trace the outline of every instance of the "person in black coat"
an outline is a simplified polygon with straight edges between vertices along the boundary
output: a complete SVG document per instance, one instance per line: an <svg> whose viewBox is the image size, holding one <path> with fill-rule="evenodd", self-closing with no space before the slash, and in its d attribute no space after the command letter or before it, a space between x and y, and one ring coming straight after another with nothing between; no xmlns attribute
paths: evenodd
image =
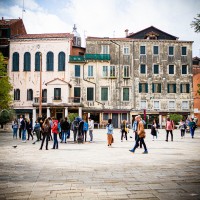
<svg viewBox="0 0 200 200"><path fill-rule="evenodd" d="M155 136L157 140L157 134L158 124L156 120L157 119L154 119L152 124L151 127L151 133L153 136L153 140L154 142L154 138Z"/></svg>
<svg viewBox="0 0 200 200"><path fill-rule="evenodd" d="M68 119L66 116L65 119L61 124L62 134L62 141L60 142L65 142L66 144L67 135L70 128L70 123L69 125Z"/></svg>

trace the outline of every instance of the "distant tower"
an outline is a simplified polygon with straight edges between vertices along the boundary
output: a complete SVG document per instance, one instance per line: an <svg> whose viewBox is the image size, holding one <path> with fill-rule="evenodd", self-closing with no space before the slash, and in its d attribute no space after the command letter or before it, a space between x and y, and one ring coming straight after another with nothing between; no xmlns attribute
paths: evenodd
<svg viewBox="0 0 200 200"><path fill-rule="evenodd" d="M72 34L74 35L73 38L73 46L76 46L81 47L81 39L80 35L77 31L77 29L75 23L73 29Z"/></svg>

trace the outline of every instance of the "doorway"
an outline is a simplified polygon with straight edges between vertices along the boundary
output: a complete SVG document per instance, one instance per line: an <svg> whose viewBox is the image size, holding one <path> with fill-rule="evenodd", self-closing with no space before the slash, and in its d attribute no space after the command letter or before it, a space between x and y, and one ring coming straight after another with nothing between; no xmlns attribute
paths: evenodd
<svg viewBox="0 0 200 200"><path fill-rule="evenodd" d="M112 113L112 123L114 127L114 128L118 128L118 114L114 113L113 115Z"/></svg>

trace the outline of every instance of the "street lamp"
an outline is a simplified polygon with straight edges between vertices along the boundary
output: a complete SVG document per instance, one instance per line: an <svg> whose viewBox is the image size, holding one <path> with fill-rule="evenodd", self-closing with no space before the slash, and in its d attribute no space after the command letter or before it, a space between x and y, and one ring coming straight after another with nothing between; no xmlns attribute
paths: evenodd
<svg viewBox="0 0 200 200"><path fill-rule="evenodd" d="M40 54L40 88L39 103L39 117L42 117L42 53L40 52L39 56Z"/></svg>

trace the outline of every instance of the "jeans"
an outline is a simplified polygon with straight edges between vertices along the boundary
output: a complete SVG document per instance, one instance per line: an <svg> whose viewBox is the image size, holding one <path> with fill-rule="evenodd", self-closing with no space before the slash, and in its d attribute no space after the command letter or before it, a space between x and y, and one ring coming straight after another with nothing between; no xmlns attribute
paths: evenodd
<svg viewBox="0 0 200 200"><path fill-rule="evenodd" d="M146 145L144 141L144 138L139 138L139 135L136 141L135 145L133 149L134 152L135 150L135 149L139 147L139 141L140 143L140 144L144 146L144 150L147 151L147 149Z"/></svg>
<svg viewBox="0 0 200 200"><path fill-rule="evenodd" d="M83 135L83 139L84 141L84 138L86 143L87 135L87 131L84 130L83 133L84 131Z"/></svg>
<svg viewBox="0 0 200 200"><path fill-rule="evenodd" d="M63 130L62 133L62 141L65 142L66 142L68 133L68 130Z"/></svg>
<svg viewBox="0 0 200 200"><path fill-rule="evenodd" d="M125 130L121 130L121 139L122 141L125 133L125 137L127 141L127 132Z"/></svg>
<svg viewBox="0 0 200 200"><path fill-rule="evenodd" d="M22 141L25 141L26 139L26 129L24 130L22 130Z"/></svg>
<svg viewBox="0 0 200 200"><path fill-rule="evenodd" d="M167 134L166 139L167 142L168 140L168 136L170 131L171 137L171 141L173 141L173 131L171 130L166 130Z"/></svg>
<svg viewBox="0 0 200 200"><path fill-rule="evenodd" d="M181 137L184 137L185 135L185 129L181 129Z"/></svg>
<svg viewBox="0 0 200 200"><path fill-rule="evenodd" d="M49 134L47 133L43 133L43 137L40 149L42 149L44 143L45 137L46 139L46 150L48 150L48 146Z"/></svg>
<svg viewBox="0 0 200 200"><path fill-rule="evenodd" d="M18 128L13 128L13 139L15 136L17 140L17 134Z"/></svg>
<svg viewBox="0 0 200 200"><path fill-rule="evenodd" d="M54 142L53 145L53 149L56 149L54 148L58 149L58 145L57 134L55 133L53 133L53 138Z"/></svg>
<svg viewBox="0 0 200 200"><path fill-rule="evenodd" d="M74 136L74 143L76 141L77 135L78 130L76 129L77 130L73 130Z"/></svg>
<svg viewBox="0 0 200 200"><path fill-rule="evenodd" d="M192 138L194 137L194 133L195 129L191 128L190 127L190 131Z"/></svg>
<svg viewBox="0 0 200 200"><path fill-rule="evenodd" d="M89 130L90 140L91 141L93 141L93 130Z"/></svg>
<svg viewBox="0 0 200 200"><path fill-rule="evenodd" d="M21 140L21 136L22 128L19 128L19 137Z"/></svg>

